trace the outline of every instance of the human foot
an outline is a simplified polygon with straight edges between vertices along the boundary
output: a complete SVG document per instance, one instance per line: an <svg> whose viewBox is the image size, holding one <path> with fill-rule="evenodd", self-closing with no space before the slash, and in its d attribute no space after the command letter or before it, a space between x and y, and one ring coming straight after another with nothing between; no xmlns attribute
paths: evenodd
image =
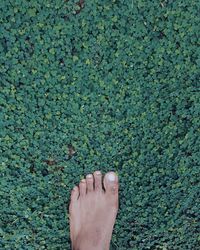
<svg viewBox="0 0 200 250"><path fill-rule="evenodd" d="M110 172L105 175L102 186L102 175L100 171L95 171L93 175L91 174L87 175L85 180L84 178L79 184L79 187L75 186L71 193L71 200L69 208L70 218L70 234L72 245L72 250L109 250L110 243L112 235L113 228L115 221L118 209L118 177L114 172Z"/></svg>

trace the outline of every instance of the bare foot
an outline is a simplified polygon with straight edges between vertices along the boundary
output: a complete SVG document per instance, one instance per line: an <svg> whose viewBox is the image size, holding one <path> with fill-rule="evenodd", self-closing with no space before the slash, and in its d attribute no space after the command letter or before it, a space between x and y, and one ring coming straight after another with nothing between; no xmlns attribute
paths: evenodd
<svg viewBox="0 0 200 250"><path fill-rule="evenodd" d="M112 235L113 227L115 222L118 209L118 177L114 172L110 172L105 175L102 186L102 175L100 171L96 171L93 175L91 174L87 175L85 179L80 182L79 187L75 186L71 193L71 200L69 209L70 215L70 234L72 245L72 250L109 250Z"/></svg>

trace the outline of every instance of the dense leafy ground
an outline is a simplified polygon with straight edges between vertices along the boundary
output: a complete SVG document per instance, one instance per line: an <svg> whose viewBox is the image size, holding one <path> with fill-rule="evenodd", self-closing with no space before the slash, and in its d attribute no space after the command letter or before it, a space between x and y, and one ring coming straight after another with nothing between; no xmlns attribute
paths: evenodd
<svg viewBox="0 0 200 250"><path fill-rule="evenodd" d="M200 5L198 0L129 1L115 0L105 1L89 0L78 4L74 1L30 0L0 1L0 134L1 138L0 159L0 249L55 250L70 249L68 210L70 190L86 174L98 169L104 173L110 169L118 172L120 180L120 208L112 240L112 249L125 250L129 249L136 250L150 249L165 250L185 249L195 250L200 249L200 202L199 198L200 160L200 88L199 75L200 53L198 36Z"/></svg>

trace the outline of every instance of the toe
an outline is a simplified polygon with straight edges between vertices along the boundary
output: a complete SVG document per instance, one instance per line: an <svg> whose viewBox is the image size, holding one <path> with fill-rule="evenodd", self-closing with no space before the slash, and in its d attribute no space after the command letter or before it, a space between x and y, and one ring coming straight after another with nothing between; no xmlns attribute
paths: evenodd
<svg viewBox="0 0 200 250"><path fill-rule="evenodd" d="M104 180L104 184L105 190L107 194L116 195L118 194L118 190L119 186L118 181L118 177L115 172L109 172L105 175Z"/></svg>
<svg viewBox="0 0 200 250"><path fill-rule="evenodd" d="M77 200L79 195L79 190L77 186L76 186L72 189L71 194L71 200L72 202Z"/></svg>
<svg viewBox="0 0 200 250"><path fill-rule="evenodd" d="M87 191L87 193L92 192L94 189L94 182L93 175L92 174L88 174L86 177Z"/></svg>
<svg viewBox="0 0 200 250"><path fill-rule="evenodd" d="M100 171L95 171L94 174L94 185L95 191L102 191L103 190L102 187L102 175Z"/></svg>
<svg viewBox="0 0 200 250"><path fill-rule="evenodd" d="M79 185L80 193L80 197L84 197L86 194L86 180L85 179L81 180L81 181Z"/></svg>

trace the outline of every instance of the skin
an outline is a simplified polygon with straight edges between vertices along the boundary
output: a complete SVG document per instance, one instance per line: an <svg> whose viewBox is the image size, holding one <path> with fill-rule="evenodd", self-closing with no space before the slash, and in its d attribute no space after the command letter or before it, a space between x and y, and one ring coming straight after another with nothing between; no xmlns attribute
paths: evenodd
<svg viewBox="0 0 200 250"><path fill-rule="evenodd" d="M113 172L108 172L102 179L102 175L100 171L96 171L92 174L87 175L85 179L81 180L80 184L74 187L71 193L71 199L69 208L70 220L70 234L72 246L72 250L109 250L112 233L118 210L118 192L119 186L118 179L117 175Z"/></svg>

